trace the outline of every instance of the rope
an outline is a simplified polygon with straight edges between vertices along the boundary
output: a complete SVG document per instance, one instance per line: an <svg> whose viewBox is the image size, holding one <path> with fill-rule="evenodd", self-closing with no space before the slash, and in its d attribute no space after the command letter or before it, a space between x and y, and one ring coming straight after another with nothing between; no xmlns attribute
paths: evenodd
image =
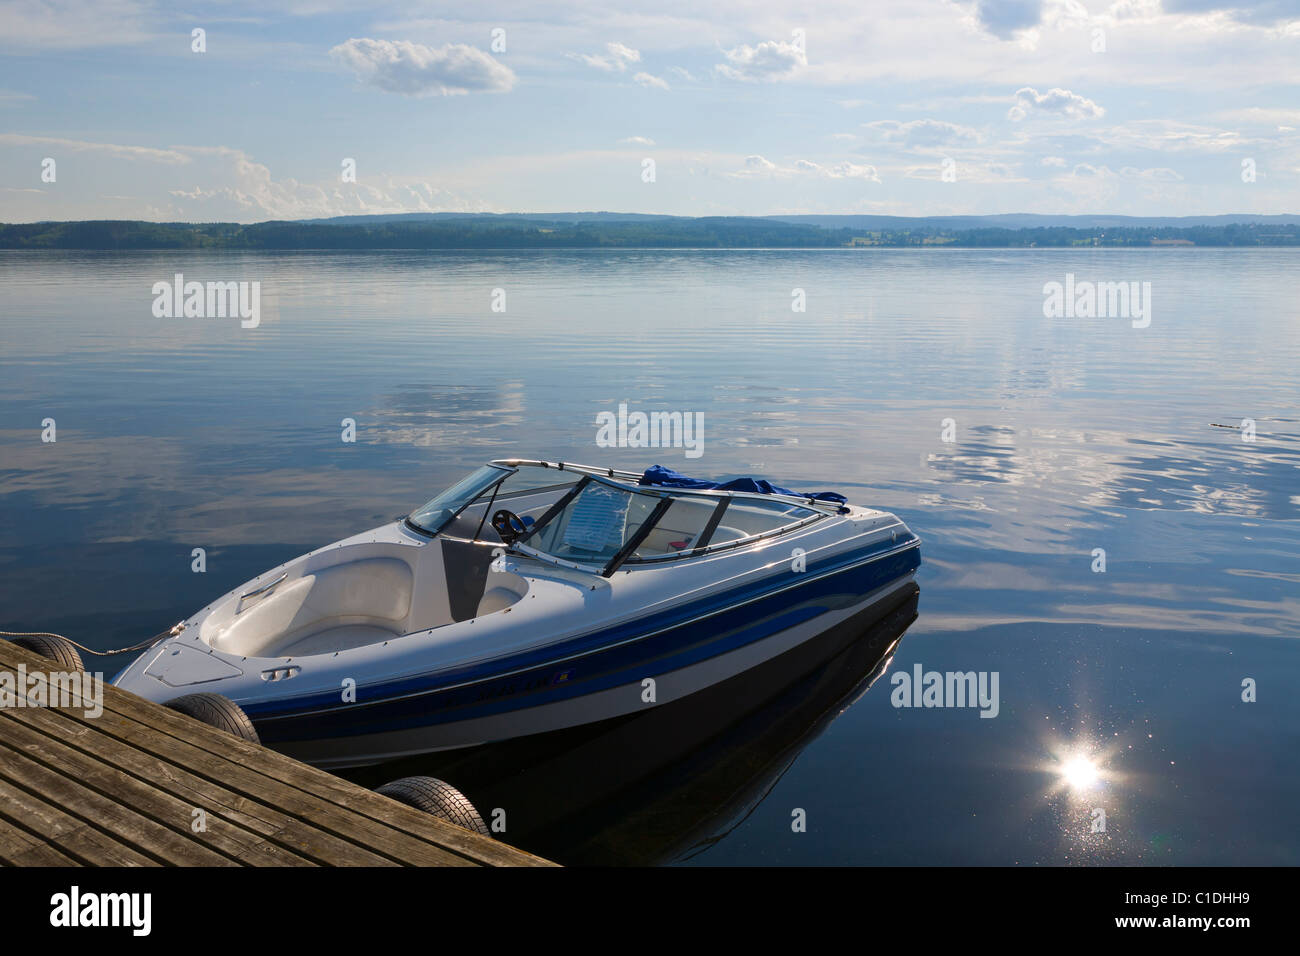
<svg viewBox="0 0 1300 956"><path fill-rule="evenodd" d="M0 636L7 637L45 637L58 638L66 641L81 651L97 656L107 656L146 649L163 639L180 633L183 628L182 624L178 624L146 640L124 648L100 651L89 648L65 636L51 632L20 632L0 631Z"/></svg>

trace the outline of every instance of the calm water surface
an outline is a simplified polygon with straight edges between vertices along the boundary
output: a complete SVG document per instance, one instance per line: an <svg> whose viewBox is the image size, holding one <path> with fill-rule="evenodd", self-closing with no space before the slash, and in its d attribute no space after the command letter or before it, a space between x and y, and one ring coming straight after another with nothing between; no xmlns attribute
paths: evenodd
<svg viewBox="0 0 1300 956"><path fill-rule="evenodd" d="M1300 318L1294 288L1300 256L1284 250L684 251L464 254L0 254L0 630L54 630L103 649L144 639L269 566L407 511L489 457L541 457L640 468L657 461L707 476L761 474L792 486L832 489L899 514L924 538L919 614L878 682L779 745L779 756L712 787L687 785L746 749L736 741L673 766L703 837L642 827L624 839L661 846L645 858L711 863L1300 864ZM155 319L151 286L179 272L195 280L260 280L263 323L247 331L234 319ZM703 412L705 452L596 448L596 415L623 402L634 410ZM920 663L926 670L998 672L1001 711L893 708L889 676ZM1043 318L1043 284L1079 280L1151 282L1153 320ZM623 793L623 830L667 775ZM1061 767L1082 752L1101 770L1091 786ZM591 816L568 824L575 846L611 824ZM191 549L206 548L207 573L191 573ZM340 441L342 418L357 420L357 442ZM581 791L588 770L574 758L570 784ZM57 442L40 441L44 418L57 420ZM791 312L794 288L806 293L807 312ZM506 290L506 312L491 311L495 288ZM794 810L806 812L807 832L792 832ZM1245 679L1256 681L1256 702L1242 702ZM747 740L774 732L770 714ZM1243 441L1241 422L1254 420L1255 441ZM1090 832L1100 808L1106 832Z"/></svg>

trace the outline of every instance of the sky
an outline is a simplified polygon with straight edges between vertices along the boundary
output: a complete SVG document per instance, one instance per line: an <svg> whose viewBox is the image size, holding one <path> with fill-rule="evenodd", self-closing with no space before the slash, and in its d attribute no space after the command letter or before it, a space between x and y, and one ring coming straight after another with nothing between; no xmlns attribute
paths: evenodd
<svg viewBox="0 0 1300 956"><path fill-rule="evenodd" d="M1138 0L938 0L777 3L728 0L533 0L457 2L202 2L176 6L144 0L0 0L0 221L122 219L247 222L354 214L450 211L518 212L611 211L684 215L1081 213L1151 215L1300 212L1300 1Z"/></svg>

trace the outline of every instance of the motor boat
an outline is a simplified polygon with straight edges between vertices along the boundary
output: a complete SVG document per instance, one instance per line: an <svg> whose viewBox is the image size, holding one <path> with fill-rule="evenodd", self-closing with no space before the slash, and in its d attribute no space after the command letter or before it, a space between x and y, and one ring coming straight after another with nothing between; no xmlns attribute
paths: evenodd
<svg viewBox="0 0 1300 956"><path fill-rule="evenodd" d="M639 473L556 462L510 459L487 463L406 517L296 558L240 586L180 624L115 677L114 684L158 703L199 692L220 695L243 708L263 744L320 767L341 768L512 739L614 718L687 697L760 665L857 616L864 617L914 582L921 540L894 514L849 504L838 493L800 493L751 477L722 482L690 478L658 465Z"/></svg>
<svg viewBox="0 0 1300 956"><path fill-rule="evenodd" d="M854 617L793 649L699 693L625 717L492 744L416 756L376 766L337 771L359 785L373 789L399 774L426 775L449 781L476 807L508 808L510 844L567 866L662 865L682 862L714 847L750 817L807 747L876 683L886 673L898 646L919 612L919 589L914 585L897 593L867 620Z"/></svg>

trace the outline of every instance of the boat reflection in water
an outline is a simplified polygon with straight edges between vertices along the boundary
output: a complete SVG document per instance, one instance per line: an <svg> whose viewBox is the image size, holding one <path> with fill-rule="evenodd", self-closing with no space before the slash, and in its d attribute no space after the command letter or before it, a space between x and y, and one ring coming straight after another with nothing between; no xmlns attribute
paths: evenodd
<svg viewBox="0 0 1300 956"><path fill-rule="evenodd" d="M869 618L853 618L767 663L684 699L647 709L645 713L450 753L436 753L342 773L371 788L402 776L426 774L445 780L466 794L490 826L504 811L506 841L564 864L666 864L690 859L726 837L767 795L800 753L884 672L901 637L917 616L919 590L914 584L887 605L873 610Z"/></svg>

